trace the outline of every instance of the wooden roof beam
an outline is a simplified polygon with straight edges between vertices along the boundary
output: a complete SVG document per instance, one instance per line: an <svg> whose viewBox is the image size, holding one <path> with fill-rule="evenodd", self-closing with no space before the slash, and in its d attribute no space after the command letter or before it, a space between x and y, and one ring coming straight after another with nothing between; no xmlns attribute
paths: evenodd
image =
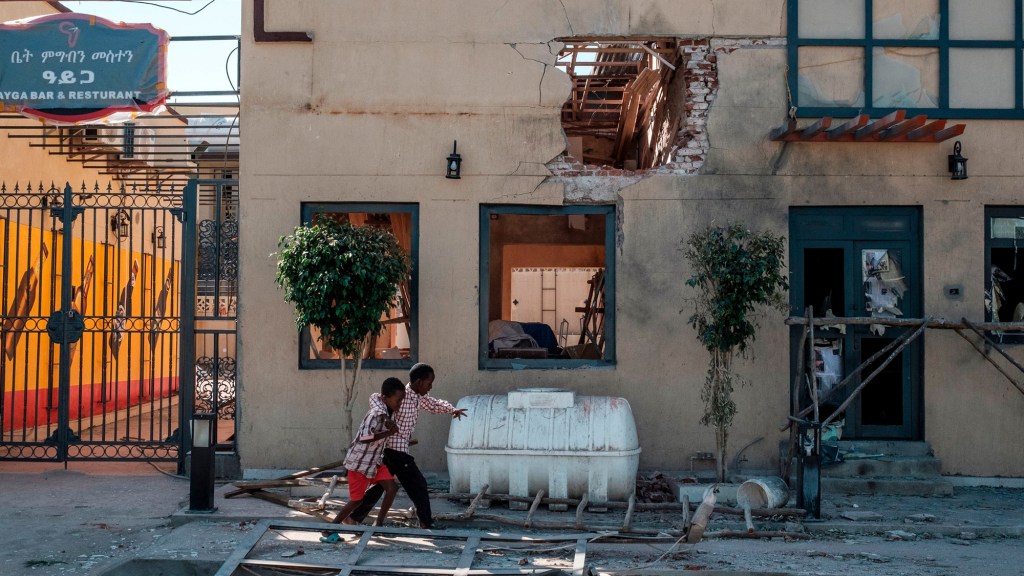
<svg viewBox="0 0 1024 576"><path fill-rule="evenodd" d="M927 119L927 115L918 115L911 119L899 123L878 133L879 140L892 140L917 129L925 125Z"/></svg>
<svg viewBox="0 0 1024 576"><path fill-rule="evenodd" d="M869 116L866 114L861 114L852 119L835 128L829 129L827 138L830 140L836 140L866 126L870 120Z"/></svg>
<svg viewBox="0 0 1024 576"><path fill-rule="evenodd" d="M908 132L907 131L906 138L909 141L914 141L931 136L945 127L946 121L944 120L937 120Z"/></svg>
<svg viewBox="0 0 1024 576"><path fill-rule="evenodd" d="M905 120L906 110L897 110L874 122L866 126L855 131L854 138L857 140L862 140Z"/></svg>
<svg viewBox="0 0 1024 576"><path fill-rule="evenodd" d="M823 117L811 125L803 129L800 135L801 140L809 140L821 133L825 131L830 127L832 119L831 117Z"/></svg>

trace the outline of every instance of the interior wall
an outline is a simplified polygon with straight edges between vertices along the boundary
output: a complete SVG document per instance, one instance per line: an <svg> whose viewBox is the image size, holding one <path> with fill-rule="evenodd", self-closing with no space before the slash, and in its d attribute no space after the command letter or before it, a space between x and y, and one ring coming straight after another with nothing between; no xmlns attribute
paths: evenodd
<svg viewBox="0 0 1024 576"><path fill-rule="evenodd" d="M491 284L499 283L501 289L500 298L501 316L488 319L511 319L511 303L512 269L524 267L549 268L572 267L605 267L604 246L572 246L548 244L542 245L530 244L503 245L500 268L491 267Z"/></svg>

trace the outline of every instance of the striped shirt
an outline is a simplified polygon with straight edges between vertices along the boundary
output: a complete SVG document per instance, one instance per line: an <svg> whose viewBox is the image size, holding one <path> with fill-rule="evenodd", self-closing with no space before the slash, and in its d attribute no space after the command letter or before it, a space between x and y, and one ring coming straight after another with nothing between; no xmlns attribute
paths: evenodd
<svg viewBox="0 0 1024 576"><path fill-rule="evenodd" d="M421 409L434 414L452 414L456 408L449 402L426 395L419 395L412 389L411 385L406 384L406 394L399 408L392 416L398 428L398 433L387 438L385 448L408 453L410 439L415 429L418 420L418 416ZM374 393L371 397L371 403L375 401L381 402L379 393Z"/></svg>
<svg viewBox="0 0 1024 576"><path fill-rule="evenodd" d="M360 442L360 438L382 432L386 430L384 423L389 416L387 407L380 398L379 393L370 398L370 408L361 423L348 450L343 466L348 470L354 470L370 478L375 477L378 468L382 461L386 439L367 442Z"/></svg>

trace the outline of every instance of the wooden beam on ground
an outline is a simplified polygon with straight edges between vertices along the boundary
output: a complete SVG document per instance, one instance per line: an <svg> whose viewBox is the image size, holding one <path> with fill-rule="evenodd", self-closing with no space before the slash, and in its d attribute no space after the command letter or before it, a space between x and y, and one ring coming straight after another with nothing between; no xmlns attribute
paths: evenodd
<svg viewBox="0 0 1024 576"><path fill-rule="evenodd" d="M279 478L276 480L287 480L300 478L318 473L323 471L343 467L344 460L333 462L319 467L315 467L300 471ZM238 488L240 489L226 493L224 498L230 498L250 492L259 488Z"/></svg>

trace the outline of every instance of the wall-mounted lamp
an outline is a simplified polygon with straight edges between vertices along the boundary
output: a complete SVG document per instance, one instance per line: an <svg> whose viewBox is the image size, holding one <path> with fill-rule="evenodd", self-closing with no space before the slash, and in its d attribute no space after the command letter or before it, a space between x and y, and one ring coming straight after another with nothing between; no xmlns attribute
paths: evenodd
<svg viewBox="0 0 1024 576"><path fill-rule="evenodd" d="M961 155L961 145L960 141L955 141L953 154L948 156L948 169L951 174L951 180L963 180L968 178L966 165L968 159Z"/></svg>
<svg viewBox="0 0 1024 576"><path fill-rule="evenodd" d="M461 157L457 152L457 140L453 142L453 151L447 158L446 178L453 179L461 179Z"/></svg>
<svg viewBox="0 0 1024 576"><path fill-rule="evenodd" d="M125 209L119 209L116 213L111 216L110 221L111 232L115 233L120 241L122 241L130 236L131 216Z"/></svg>
<svg viewBox="0 0 1024 576"><path fill-rule="evenodd" d="M165 229L161 226L157 226L151 234L151 240L156 248L161 249L165 248Z"/></svg>

